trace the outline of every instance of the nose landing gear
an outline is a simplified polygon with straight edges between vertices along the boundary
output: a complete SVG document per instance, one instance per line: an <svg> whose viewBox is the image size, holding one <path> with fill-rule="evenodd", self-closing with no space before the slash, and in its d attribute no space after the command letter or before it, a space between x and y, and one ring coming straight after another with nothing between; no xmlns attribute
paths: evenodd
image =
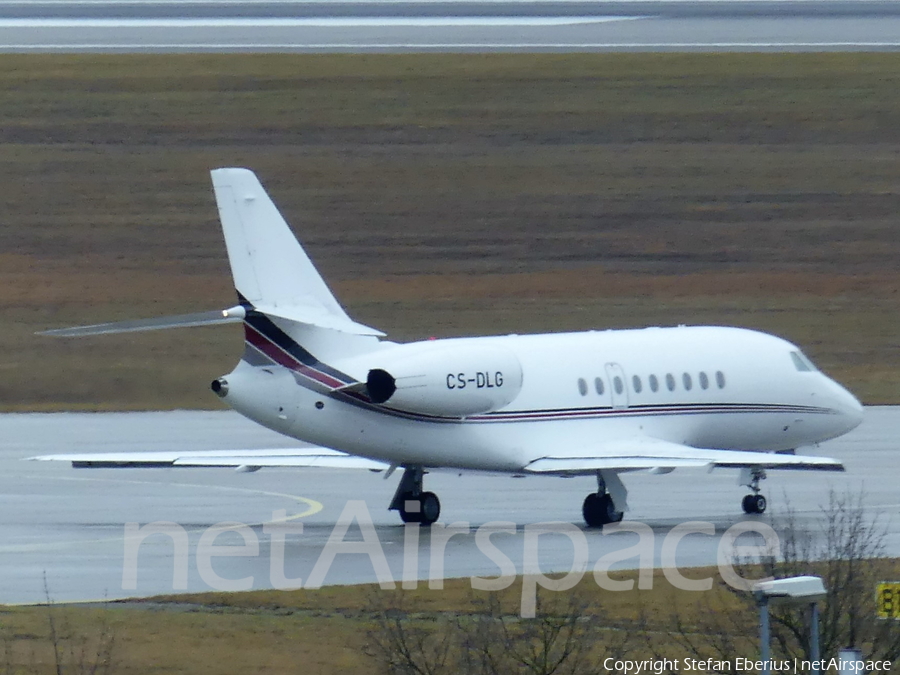
<svg viewBox="0 0 900 675"><path fill-rule="evenodd" d="M751 489L753 493L745 496L742 501L742 508L745 514L761 514L765 512L767 505L767 500L760 492L760 481L766 479L766 473L764 469L755 468L742 470L740 484L745 485Z"/></svg>

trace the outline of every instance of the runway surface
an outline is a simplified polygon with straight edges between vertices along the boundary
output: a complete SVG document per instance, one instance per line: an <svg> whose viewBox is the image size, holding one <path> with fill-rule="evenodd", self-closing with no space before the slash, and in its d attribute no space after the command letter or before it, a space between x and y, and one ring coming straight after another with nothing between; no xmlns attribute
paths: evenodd
<svg viewBox="0 0 900 675"><path fill-rule="evenodd" d="M63 0L27 2L0 2L0 52L430 52L537 51L560 52L603 51L785 51L900 50L900 2L893 0L607 0L596 2L478 0L443 1L367 0L360 2L315 2L232 0L180 3L155 0Z"/></svg>
<svg viewBox="0 0 900 675"><path fill-rule="evenodd" d="M288 447L293 443L229 412L176 412L168 413L72 414L0 414L0 603L31 603L44 601L44 581L56 602L156 595L180 590L172 574L178 568L173 540L163 535L150 536L138 547L137 565L131 570L135 588L123 588L126 525L168 521L187 536L186 591L214 589L198 568L198 541L218 523L229 521L246 524L260 548L257 555L213 558L210 569L225 581L252 577L252 588L272 587L271 558L278 557L266 524L281 509L291 524L303 523L303 533L286 533L284 574L289 578L308 579L349 499L364 501L393 578L399 583L403 574L405 530L396 515L386 510L399 476L386 481L380 474L322 470L267 470L241 474L228 469L74 470L66 464L21 461L32 455L67 452ZM522 571L526 525L556 521L577 525L587 539L589 568L602 556L634 544L636 535L581 530L580 506L585 494L596 488L590 479L526 478L429 474L425 484L442 498L444 524L466 523L471 531L451 537L442 556L426 532L406 552L418 552L417 578L428 578L433 560L444 562L441 577L497 576L500 569L479 547L474 529L491 521L512 521L516 532L494 534L490 541ZM896 487L900 450L900 407L868 408L865 422L851 434L821 446L817 453L836 457L846 462L847 474L772 472L763 485L771 506L762 521L778 526L789 500L803 526L815 526L830 490L864 492L868 513L879 516L887 529L886 554L900 557L900 500ZM680 470L668 475L627 474L631 520L646 523L654 529L657 564L663 541L676 525L689 520L713 523L716 535L691 534L677 546L676 559L680 566L714 565L721 532L736 523L760 518L741 515L739 501L747 489L736 486L736 471ZM325 585L376 581L376 573L367 554L339 554L324 576ZM539 558L542 571L570 569L574 546L561 534L540 537ZM214 544L234 547L244 541L234 532L224 532ZM639 561L633 557L615 566L632 569ZM360 539L354 525L346 539Z"/></svg>

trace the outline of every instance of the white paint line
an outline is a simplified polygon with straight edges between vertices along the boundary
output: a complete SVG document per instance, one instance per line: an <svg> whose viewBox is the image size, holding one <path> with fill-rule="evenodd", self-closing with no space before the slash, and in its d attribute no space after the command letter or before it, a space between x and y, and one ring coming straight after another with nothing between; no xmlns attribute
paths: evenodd
<svg viewBox="0 0 900 675"><path fill-rule="evenodd" d="M849 48L862 49L900 49L900 41L894 42L726 42L670 43L370 43L277 43L223 43L219 44L201 43L124 44L100 43L56 44L0 44L0 52L13 50L28 51L75 51L98 50L133 51L139 52L175 50L182 51L260 51L298 50L309 51L321 50L358 51L383 50L431 50L508 49L513 50L558 49L570 51L597 49L643 49L647 50L668 49L823 49Z"/></svg>
<svg viewBox="0 0 900 675"><path fill-rule="evenodd" d="M553 5L564 6L573 4L580 5L586 0L27 0L27 5L40 7L79 6L173 6L177 7L185 5L214 6L242 6L267 5L314 6L320 7L336 4L352 6L393 6L441 4L468 5ZM628 4L638 3L667 4L702 4L713 5L744 2L748 0L603 0L605 4L623 3ZM754 4L776 6L789 4L820 5L826 8L830 5L843 4L849 0L752 0Z"/></svg>
<svg viewBox="0 0 900 675"><path fill-rule="evenodd" d="M268 18L251 17L239 18L156 18L120 19L98 18L0 18L0 28L179 28L262 27L443 27L464 26L559 26L603 23L639 19L644 17L627 16L546 17L324 17Z"/></svg>

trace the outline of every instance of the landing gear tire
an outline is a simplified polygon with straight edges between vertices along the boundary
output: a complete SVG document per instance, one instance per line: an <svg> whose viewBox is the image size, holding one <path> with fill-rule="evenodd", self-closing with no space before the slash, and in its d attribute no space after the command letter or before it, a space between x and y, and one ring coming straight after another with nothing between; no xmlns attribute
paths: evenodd
<svg viewBox="0 0 900 675"><path fill-rule="evenodd" d="M609 494L605 494L591 493L584 499L582 511L585 522L589 527L600 527L606 524L620 522L624 516L623 512L616 511L613 501Z"/></svg>
<svg viewBox="0 0 900 675"><path fill-rule="evenodd" d="M441 509L440 502L436 494L429 492L424 492L419 497L421 517L420 523L424 525L431 525L439 519Z"/></svg>
<svg viewBox="0 0 900 675"><path fill-rule="evenodd" d="M760 468L756 468L748 469L746 468L742 470L738 483L749 487L752 493L745 496L742 501L742 508L745 514L761 514L765 512L767 505L767 500L760 492L760 482L766 478L766 471Z"/></svg>
<svg viewBox="0 0 900 675"><path fill-rule="evenodd" d="M747 494L742 501L742 509L747 514L761 514L765 512L767 505L767 500L762 494Z"/></svg>
<svg viewBox="0 0 900 675"><path fill-rule="evenodd" d="M439 519L441 507L438 497L433 492L422 492L418 497L414 496L410 493L404 494L400 504L399 511L401 518L404 523L418 523L422 525L429 526Z"/></svg>

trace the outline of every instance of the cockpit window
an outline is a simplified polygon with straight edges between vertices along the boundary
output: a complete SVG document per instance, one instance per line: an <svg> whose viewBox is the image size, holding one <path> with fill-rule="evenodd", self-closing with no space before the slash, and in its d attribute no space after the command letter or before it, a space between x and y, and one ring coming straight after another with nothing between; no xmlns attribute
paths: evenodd
<svg viewBox="0 0 900 675"><path fill-rule="evenodd" d="M801 372L813 372L817 370L816 368L808 358L799 351L794 351L789 354L797 370Z"/></svg>

